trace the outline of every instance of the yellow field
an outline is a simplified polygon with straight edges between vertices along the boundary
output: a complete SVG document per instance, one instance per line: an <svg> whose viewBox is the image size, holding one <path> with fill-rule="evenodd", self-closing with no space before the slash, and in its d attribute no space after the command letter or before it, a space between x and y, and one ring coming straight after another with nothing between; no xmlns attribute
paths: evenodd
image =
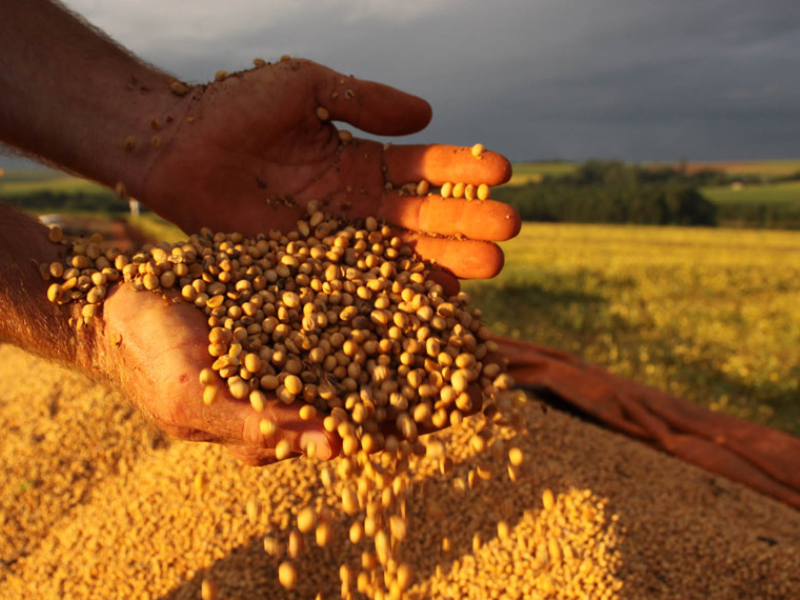
<svg viewBox="0 0 800 600"><path fill-rule="evenodd" d="M658 387L701 404L799 434L800 422L800 232L610 226L525 224L519 238L505 244L506 268L498 278L489 282L469 282L465 287L486 313L486 320L494 330L572 351L621 375Z"/></svg>

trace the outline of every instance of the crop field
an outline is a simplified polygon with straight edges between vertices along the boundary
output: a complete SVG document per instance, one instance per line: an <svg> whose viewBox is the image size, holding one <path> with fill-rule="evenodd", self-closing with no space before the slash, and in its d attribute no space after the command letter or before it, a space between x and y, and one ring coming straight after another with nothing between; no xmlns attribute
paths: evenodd
<svg viewBox="0 0 800 600"><path fill-rule="evenodd" d="M70 177L63 172L58 170L46 168L19 168L7 169L2 167L2 162L0 162L0 190L4 184L16 182L38 182L64 178L65 177Z"/></svg>
<svg viewBox="0 0 800 600"><path fill-rule="evenodd" d="M791 232L644 227L524 224L521 236L505 244L506 268L496 280L465 284L492 330L570 351L620 374L713 408L800 435L800 234Z"/></svg>
<svg viewBox="0 0 800 600"><path fill-rule="evenodd" d="M531 182L540 182L544 176L557 177L572 174L577 168L577 163L569 162L554 162L541 162L517 163L513 165L513 176L507 185L524 185Z"/></svg>
<svg viewBox="0 0 800 600"><path fill-rule="evenodd" d="M732 176L751 176L760 177L767 181L774 178L790 176L800 171L800 160L796 159L785 160L722 162L692 162L687 165L687 171L691 173L706 169L722 171ZM580 163L565 161L544 161L540 162L526 162L514 164L514 175L507 185L523 185L533 181L538 181L545 176L557 177L572 174L578 167ZM675 167L676 163L650 163L655 167Z"/></svg>
<svg viewBox="0 0 800 600"><path fill-rule="evenodd" d="M108 191L97 183L82 178L71 176L59 171L44 169L28 169L24 170L7 170L0 179L0 197L13 198L43 192L73 194L81 192L86 193L96 193Z"/></svg>
<svg viewBox="0 0 800 600"><path fill-rule="evenodd" d="M710 200L718 204L729 203L758 203L781 204L800 204L800 181L790 181L788 182L779 182L770 184L745 186L739 189L729 186L718 186L701 188L701 192Z"/></svg>
<svg viewBox="0 0 800 600"><path fill-rule="evenodd" d="M82 192L87 193L93 193L106 192L105 188L96 183L74 177L64 176L58 178L48 179L44 179L37 181L12 181L4 182L0 179L0 197L5 197L10 198L32 194L39 192L47 192L71 194Z"/></svg>

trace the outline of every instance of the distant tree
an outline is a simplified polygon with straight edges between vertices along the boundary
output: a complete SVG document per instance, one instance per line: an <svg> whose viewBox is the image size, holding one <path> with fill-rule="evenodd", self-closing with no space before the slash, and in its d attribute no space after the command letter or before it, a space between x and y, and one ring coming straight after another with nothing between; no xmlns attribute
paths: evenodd
<svg viewBox="0 0 800 600"><path fill-rule="evenodd" d="M681 225L715 225L716 206L702 195L696 188L684 186L667 186L664 190L664 200L669 216L669 223Z"/></svg>
<svg viewBox="0 0 800 600"><path fill-rule="evenodd" d="M685 178L672 168L645 169L615 161L590 160L580 165L572 175L560 178L551 178L537 184L496 189L496 197L514 206L524 220L573 222L704 225L715 225L715 205L709 201Z"/></svg>

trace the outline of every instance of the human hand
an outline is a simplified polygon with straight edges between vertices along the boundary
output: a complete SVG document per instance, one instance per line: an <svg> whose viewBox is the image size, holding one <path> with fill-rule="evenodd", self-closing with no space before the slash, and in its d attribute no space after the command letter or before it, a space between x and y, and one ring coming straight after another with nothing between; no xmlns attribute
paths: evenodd
<svg viewBox="0 0 800 600"><path fill-rule="evenodd" d="M300 403L287 406L273 397L267 403L264 412L257 412L248 401L235 400L221 383L214 403L205 404L198 373L212 361L208 353L208 328L202 311L183 301L171 301L150 292L135 292L129 284L119 284L104 301L102 317L95 318L91 326L97 333L95 367L121 388L156 425L172 436L186 440L222 443L231 454L246 464L263 465L275 462L275 446L282 439L288 440L294 453L302 453L310 441L316 443L318 458L334 458L339 453L340 439L324 431L321 416L305 422L299 418ZM278 424L278 433L266 438L258 426L265 417Z"/></svg>
<svg viewBox="0 0 800 600"><path fill-rule="evenodd" d="M344 76L313 62L293 59L230 76L205 87L193 87L182 100L177 125L164 133L162 149L154 151L143 182L125 182L132 194L189 233L206 226L218 231L237 231L250 236L274 227L285 231L293 228L312 198L326 202L325 211L352 218L371 216L387 219L420 255L462 278L494 277L503 265L502 252L495 243L517 235L521 223L516 212L504 203L401 194L385 189L388 181L395 189L409 182L427 181L435 188L446 182L501 184L510 177L510 165L504 157L486 150L478 159L466 148L438 145L385 145L360 138L342 144L332 121L343 121L375 135L399 135L413 133L427 126L432 114L426 101L383 85ZM328 110L330 121L318 118L318 106Z"/></svg>

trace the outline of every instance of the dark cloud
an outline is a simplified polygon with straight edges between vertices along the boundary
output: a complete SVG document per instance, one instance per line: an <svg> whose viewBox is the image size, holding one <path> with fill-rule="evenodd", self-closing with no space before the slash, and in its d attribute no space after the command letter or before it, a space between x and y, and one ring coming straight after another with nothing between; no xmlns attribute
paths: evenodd
<svg viewBox="0 0 800 600"><path fill-rule="evenodd" d="M429 129L410 140L470 144L480 141L517 159L611 157L639 160L779 158L799 156L800 120L800 4L795 0L544 0L435 0L425 1L329 0L325 2L258 1L173 3L150 0L122 4L108 0L74 0L68 3L149 61L192 80L209 80L217 69L245 68L256 54L272 60L285 53L309 57L356 76L383 81L427 98L434 107L435 118Z"/></svg>

